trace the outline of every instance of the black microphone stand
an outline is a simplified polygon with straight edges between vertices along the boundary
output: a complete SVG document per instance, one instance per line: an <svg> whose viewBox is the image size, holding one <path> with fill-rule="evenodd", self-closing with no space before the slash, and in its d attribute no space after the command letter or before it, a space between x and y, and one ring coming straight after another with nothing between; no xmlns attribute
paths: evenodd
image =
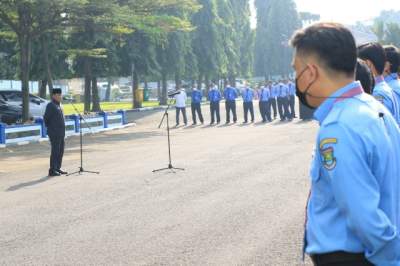
<svg viewBox="0 0 400 266"><path fill-rule="evenodd" d="M76 112L79 116L79 121L80 121L79 125L80 143L80 166L78 171L69 174L66 176L69 176L77 174L81 175L83 173L89 173L96 174L100 174L100 172L94 171L88 171L83 168L83 141L82 122L83 122L88 129L89 129L92 134L93 132L91 128L83 116L72 102L72 101L70 102Z"/></svg>
<svg viewBox="0 0 400 266"><path fill-rule="evenodd" d="M171 106L171 101L169 102L161 121L158 127L160 129L163 123L165 118L166 118L167 122L167 128L168 144L168 148L169 162L168 167L154 170L152 171L153 173L158 172L169 170L170 170L175 173L174 170L184 171L186 169L182 168L177 168L172 165L171 152L170 133L169 118L169 114L168 112Z"/></svg>

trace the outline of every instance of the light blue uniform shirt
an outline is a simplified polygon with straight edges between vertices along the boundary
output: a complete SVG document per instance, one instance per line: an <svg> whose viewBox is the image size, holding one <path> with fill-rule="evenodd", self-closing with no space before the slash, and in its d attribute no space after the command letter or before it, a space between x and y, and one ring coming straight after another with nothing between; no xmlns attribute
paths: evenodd
<svg viewBox="0 0 400 266"><path fill-rule="evenodd" d="M385 80L389 86L393 89L393 91L396 96L399 107L400 108L400 80L397 73L392 73L392 74L387 76L385 79ZM399 111L399 116L398 123L400 126L400 109Z"/></svg>
<svg viewBox="0 0 400 266"><path fill-rule="evenodd" d="M289 90L288 86L282 83L281 83L277 86L279 86L279 93L278 97L283 98L287 97L288 95L289 97Z"/></svg>
<svg viewBox="0 0 400 266"><path fill-rule="evenodd" d="M400 110L399 103L395 94L392 89L385 81L383 77L384 76L380 76L375 79L375 86L373 90L373 96L385 106L386 106L391 113L397 122L400 120Z"/></svg>
<svg viewBox="0 0 400 266"><path fill-rule="evenodd" d="M365 253L367 259L377 266L400 266L400 237L396 227L400 226L400 153L396 150L400 145L400 130L389 111L385 108L372 97L363 93L360 82L353 82L335 93L330 97L346 97L346 99L336 98L327 99L316 111L314 115L320 124L320 130L317 138L315 154L311 169L312 187L307 210L306 241L306 252L310 254L320 254L341 251L353 253Z"/></svg>
<svg viewBox="0 0 400 266"><path fill-rule="evenodd" d="M211 102L220 102L221 98L221 94L219 90L217 89L211 89L208 94L208 100Z"/></svg>
<svg viewBox="0 0 400 266"><path fill-rule="evenodd" d="M290 82L288 85L289 91L289 95L291 96L295 96L296 94L296 88L294 83Z"/></svg>
<svg viewBox="0 0 400 266"><path fill-rule="evenodd" d="M272 86L271 92L272 98L277 98L279 96L280 88L279 90L279 86L278 84L276 85L272 85Z"/></svg>
<svg viewBox="0 0 400 266"><path fill-rule="evenodd" d="M247 88L243 90L242 94L243 102L252 102L254 98L254 92L251 88Z"/></svg>
<svg viewBox="0 0 400 266"><path fill-rule="evenodd" d="M227 101L235 101L237 97L237 94L236 89L235 89L231 87L227 87L224 92L224 96Z"/></svg>
<svg viewBox="0 0 400 266"><path fill-rule="evenodd" d="M269 89L265 87L264 87L260 90L259 95L259 100L262 102L268 102L271 96L271 93Z"/></svg>
<svg viewBox="0 0 400 266"><path fill-rule="evenodd" d="M193 90L192 93L192 103L201 103L202 99L202 92L198 90Z"/></svg>

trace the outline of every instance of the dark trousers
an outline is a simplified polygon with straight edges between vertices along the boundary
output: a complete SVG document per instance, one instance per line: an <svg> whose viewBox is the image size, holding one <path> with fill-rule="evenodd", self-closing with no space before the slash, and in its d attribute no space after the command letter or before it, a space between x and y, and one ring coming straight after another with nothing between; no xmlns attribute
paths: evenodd
<svg viewBox="0 0 400 266"><path fill-rule="evenodd" d="M323 255L315 255L311 256L312 261L315 266L375 266L367 260L363 254L354 254L343 252L333 252L335 253L331 253Z"/></svg>
<svg viewBox="0 0 400 266"><path fill-rule="evenodd" d="M211 122L213 125L215 122L220 123L220 102L211 102L210 104Z"/></svg>
<svg viewBox="0 0 400 266"><path fill-rule="evenodd" d="M191 106L192 115L193 123L195 124L197 123L196 114L196 112L198 116L201 123L204 123L204 121L201 108L201 104L199 103L192 103Z"/></svg>
<svg viewBox="0 0 400 266"><path fill-rule="evenodd" d="M183 108L177 107L176 108L176 124L179 125L179 115L181 111L183 116L184 122L185 126L187 123L186 108L187 107L181 107Z"/></svg>
<svg viewBox="0 0 400 266"><path fill-rule="evenodd" d="M295 118L296 117L295 104L295 96L293 95L291 95L289 99L289 103L290 111L291 119Z"/></svg>
<svg viewBox="0 0 400 266"><path fill-rule="evenodd" d="M290 118L289 109L289 103L288 98L284 97L280 97L279 99L278 97L278 109L281 121L282 120L288 119Z"/></svg>
<svg viewBox="0 0 400 266"><path fill-rule="evenodd" d="M49 135L49 137L51 145L50 167L50 171L56 171L61 169L63 156L64 154L64 146L65 148L64 136L55 136Z"/></svg>
<svg viewBox="0 0 400 266"><path fill-rule="evenodd" d="M262 118L263 122L271 121L271 114L270 105L270 101L260 101L259 104L260 113Z"/></svg>
<svg viewBox="0 0 400 266"><path fill-rule="evenodd" d="M251 121L254 122L254 109L253 102L245 102L243 103L244 113L244 122L248 123L248 113L250 112L251 117Z"/></svg>
<svg viewBox="0 0 400 266"><path fill-rule="evenodd" d="M226 101L226 122L229 123L230 121L230 114L232 111L233 118L233 122L237 123L236 103L236 101Z"/></svg>
<svg viewBox="0 0 400 266"><path fill-rule="evenodd" d="M273 110L273 113L275 120L277 116L277 100L276 98L272 98L270 101L270 104Z"/></svg>

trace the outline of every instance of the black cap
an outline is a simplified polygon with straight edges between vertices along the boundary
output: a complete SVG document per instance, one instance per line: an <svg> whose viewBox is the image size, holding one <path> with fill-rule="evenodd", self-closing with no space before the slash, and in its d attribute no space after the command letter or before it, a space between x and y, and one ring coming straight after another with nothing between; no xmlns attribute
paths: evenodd
<svg viewBox="0 0 400 266"><path fill-rule="evenodd" d="M52 91L53 96L55 94L62 94L62 92L61 88L54 88Z"/></svg>

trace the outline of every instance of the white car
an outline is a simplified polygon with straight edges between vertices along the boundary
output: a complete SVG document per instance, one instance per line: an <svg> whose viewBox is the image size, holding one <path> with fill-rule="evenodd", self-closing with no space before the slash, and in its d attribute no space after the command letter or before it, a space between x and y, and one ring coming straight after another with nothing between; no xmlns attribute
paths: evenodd
<svg viewBox="0 0 400 266"><path fill-rule="evenodd" d="M35 118L39 117L43 117L46 109L46 107L49 101L46 100L31 94L29 96L30 100L29 109L30 115L34 117ZM22 93L21 91L11 90L1 90L0 93L0 99L4 100L7 103L11 105L18 106L22 106Z"/></svg>

